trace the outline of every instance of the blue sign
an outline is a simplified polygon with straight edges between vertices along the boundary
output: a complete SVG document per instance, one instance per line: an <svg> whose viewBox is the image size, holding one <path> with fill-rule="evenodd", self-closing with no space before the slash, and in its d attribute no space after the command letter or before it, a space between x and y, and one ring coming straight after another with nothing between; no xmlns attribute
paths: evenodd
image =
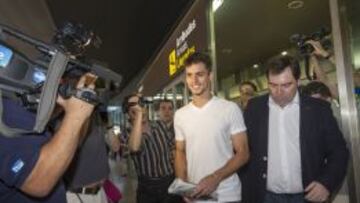
<svg viewBox="0 0 360 203"><path fill-rule="evenodd" d="M0 45L0 68L6 68L9 63L11 59L13 54L12 50L2 45Z"/></svg>
<svg viewBox="0 0 360 203"><path fill-rule="evenodd" d="M360 95L360 87L356 87L354 91L356 93L354 94Z"/></svg>

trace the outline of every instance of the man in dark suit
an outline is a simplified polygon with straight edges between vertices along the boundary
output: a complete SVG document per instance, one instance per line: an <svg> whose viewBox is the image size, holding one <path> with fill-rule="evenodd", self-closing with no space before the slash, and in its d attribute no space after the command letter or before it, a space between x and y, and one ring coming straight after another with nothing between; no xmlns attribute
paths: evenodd
<svg viewBox="0 0 360 203"><path fill-rule="evenodd" d="M323 202L327 200L330 194L341 184L346 173L348 158L348 149L328 103L321 100L300 95L298 89L298 81L300 77L300 70L298 61L288 55L271 59L267 65L267 77L270 94L255 98L250 101L244 115L249 137L249 144L251 152L251 158L246 168L241 173L243 185L243 203L274 203Z"/></svg>

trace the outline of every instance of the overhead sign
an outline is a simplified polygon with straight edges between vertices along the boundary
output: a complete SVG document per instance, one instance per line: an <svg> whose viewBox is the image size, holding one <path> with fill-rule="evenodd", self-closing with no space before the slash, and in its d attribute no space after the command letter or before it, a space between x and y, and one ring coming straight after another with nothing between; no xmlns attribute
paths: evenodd
<svg viewBox="0 0 360 203"><path fill-rule="evenodd" d="M208 34L207 10L209 1L205 0L196 0L180 22L149 67L149 69L142 81L144 88L143 93L149 96L154 94L167 85L174 78L183 71L184 63L187 57L192 53L196 51L206 51L208 47Z"/></svg>
<svg viewBox="0 0 360 203"><path fill-rule="evenodd" d="M192 45L190 48L187 39L190 35L196 28L196 21L194 18L188 25L186 29L182 31L180 36L176 39L176 48L170 52L169 59L169 75L171 76L175 74L179 69L179 68L183 66L184 62L189 55L194 52L195 52L195 45Z"/></svg>

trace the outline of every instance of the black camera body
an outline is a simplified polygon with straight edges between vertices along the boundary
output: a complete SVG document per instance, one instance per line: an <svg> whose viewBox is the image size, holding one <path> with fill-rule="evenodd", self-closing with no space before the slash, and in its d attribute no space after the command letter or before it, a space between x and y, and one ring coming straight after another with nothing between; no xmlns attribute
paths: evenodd
<svg viewBox="0 0 360 203"><path fill-rule="evenodd" d="M143 108L148 105L152 103L152 101L148 100L147 99L143 97L139 97L139 98L138 102L129 102L128 100L124 100L126 101L124 102L122 107L124 112L127 113L128 113L129 109L133 106L138 105Z"/></svg>
<svg viewBox="0 0 360 203"><path fill-rule="evenodd" d="M73 55L80 55L84 52L86 47L90 45L92 45L97 48L100 47L100 46L102 42L100 38L91 30L87 28L83 25L79 23L71 22L65 22L57 31L54 37L53 38L53 43L59 48L66 53L70 53Z"/></svg>
<svg viewBox="0 0 360 203"><path fill-rule="evenodd" d="M25 34L8 26L0 24L0 91L6 93L4 96L14 100L22 100L24 106L30 110L36 112L36 121L33 129L25 132L21 129L5 128L0 128L0 132L6 136L11 137L19 136L28 132L43 132L47 124L56 105L57 93L59 93L65 97L73 96L86 102L93 104L98 104L101 99L95 91L89 88L78 88L72 83L68 85L72 88L66 88L67 81L63 79L71 77L77 80L85 73L90 72L106 82L110 81L121 83L122 76L94 61L85 60L79 57L84 53L86 46L98 44L100 39L91 31L87 31L84 27L79 24L68 24L59 30L53 42L56 44L49 44ZM12 37L34 47L40 53L42 57L35 60L30 59L22 52L7 44L7 36Z"/></svg>
<svg viewBox="0 0 360 203"><path fill-rule="evenodd" d="M295 43L297 46L301 55L310 55L314 50L313 46L310 44L305 43L309 40L319 41L323 47L323 48L327 50L327 49L331 48L332 45L331 40L328 36L331 34L330 30L326 28L321 28L321 29L309 35L299 34L293 34L290 38L290 42Z"/></svg>
<svg viewBox="0 0 360 203"><path fill-rule="evenodd" d="M30 59L24 54L8 44L0 37L0 88L16 94L20 96L25 106L31 108L35 107L39 103L40 95L44 85L45 81L48 77L48 71L52 61L57 52L61 52L69 56L81 56L87 47L91 45L98 47L101 43L100 38L95 35L93 31L86 28L82 24L76 23L66 22L56 33L53 39L53 44L48 44L26 35L19 31L4 25L0 25L0 34L11 36L35 47L40 52L42 57L34 61ZM78 79L87 72L91 72L103 79L120 83L123 78L111 70L106 68L99 64L85 60L82 56L82 59L69 57L63 76L65 78L73 78ZM71 88L65 83L60 84L59 92L65 99L75 94L74 87L74 83ZM88 101L94 101L92 97Z"/></svg>

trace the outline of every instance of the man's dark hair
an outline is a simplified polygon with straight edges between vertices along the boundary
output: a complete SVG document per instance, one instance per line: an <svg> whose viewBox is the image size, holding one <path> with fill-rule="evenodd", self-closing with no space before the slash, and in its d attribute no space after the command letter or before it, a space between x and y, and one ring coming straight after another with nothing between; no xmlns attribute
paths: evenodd
<svg viewBox="0 0 360 203"><path fill-rule="evenodd" d="M129 109L129 105L128 103L129 99L135 96L139 97L138 96L138 94L134 93L129 95L128 95L123 99L122 108L122 109L124 113L128 113Z"/></svg>
<svg viewBox="0 0 360 203"><path fill-rule="evenodd" d="M267 62L266 67L266 74L267 78L269 78L269 74L276 75L280 74L281 73L287 68L289 67L291 70L293 76L297 81L300 77L301 73L299 63L296 59L291 56L285 55L287 56L278 56L271 59Z"/></svg>
<svg viewBox="0 0 360 203"><path fill-rule="evenodd" d="M184 63L185 67L186 67L190 66L194 64L203 63L208 71L210 72L212 68L212 64L211 59L209 55L201 52L195 52L189 56L185 61Z"/></svg>
<svg viewBox="0 0 360 203"><path fill-rule="evenodd" d="M252 87L255 92L257 92L257 87L253 82L249 81L244 81L240 83L239 87L246 85L248 85Z"/></svg>
<svg viewBox="0 0 360 203"><path fill-rule="evenodd" d="M165 99L167 98L163 99L159 100L159 101L156 106L155 110L158 111L160 110L160 104L163 103L170 103L173 108L174 108L174 103L169 99Z"/></svg>
<svg viewBox="0 0 360 203"><path fill-rule="evenodd" d="M173 101L170 100L165 98L165 99L160 100L159 103L159 108L157 109L160 109L160 104L163 103L170 103L173 108L174 106Z"/></svg>
<svg viewBox="0 0 360 203"><path fill-rule="evenodd" d="M319 94L323 97L327 98L331 97L331 92L329 88L324 83L317 81L312 81L302 88L302 94L309 96L313 95L314 94Z"/></svg>

